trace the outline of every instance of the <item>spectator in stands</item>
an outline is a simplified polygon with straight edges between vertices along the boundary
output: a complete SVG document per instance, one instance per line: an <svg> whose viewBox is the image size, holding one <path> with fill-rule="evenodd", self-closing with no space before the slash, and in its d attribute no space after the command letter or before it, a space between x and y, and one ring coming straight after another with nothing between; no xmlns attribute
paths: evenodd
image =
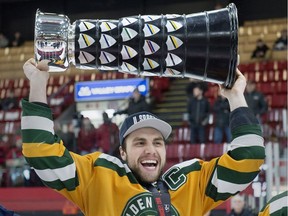
<svg viewBox="0 0 288 216"><path fill-rule="evenodd" d="M126 114L130 115L135 113L143 111L147 111L150 112L150 106L146 101L145 96L143 96L140 92L138 88L135 88L132 94L132 96L129 100L128 102L128 106L126 109L117 111L112 115L116 116L114 115Z"/></svg>
<svg viewBox="0 0 288 216"><path fill-rule="evenodd" d="M273 48L273 50L286 50L287 48L287 29L283 29L281 32L280 36L275 42Z"/></svg>
<svg viewBox="0 0 288 216"><path fill-rule="evenodd" d="M115 156L119 156L119 152L118 148L119 142L119 129L117 125L111 121L111 120L106 112L103 112L102 114L103 120L103 124L101 124L97 130L97 143L99 147L99 151Z"/></svg>
<svg viewBox="0 0 288 216"><path fill-rule="evenodd" d="M229 121L230 109L228 100L221 93L219 88L218 95L218 96L213 106L214 118L215 119L214 124L214 142L215 144L219 144L223 142L223 136L225 133L226 138L226 142L230 143L232 141L232 137L231 132L229 126Z"/></svg>
<svg viewBox="0 0 288 216"><path fill-rule="evenodd" d="M96 139L96 130L94 126L91 122L89 118L84 118L83 117L82 122L78 136L77 143L77 152L82 155L84 155L93 152L97 150Z"/></svg>
<svg viewBox="0 0 288 216"><path fill-rule="evenodd" d="M254 113L260 122L261 122L261 116L267 112L268 108L268 106L264 96L262 93L256 90L256 83L253 81L248 81L247 83L246 90L244 95L247 102L248 106Z"/></svg>
<svg viewBox="0 0 288 216"><path fill-rule="evenodd" d="M59 123L55 122L54 127L55 132L60 136L63 141L64 144L66 148L70 151L76 152L76 144L75 139L74 127L72 123L63 123L62 125Z"/></svg>
<svg viewBox="0 0 288 216"><path fill-rule="evenodd" d="M8 151L6 155L6 160L5 165L6 163L6 169L8 170L8 174L9 178L8 186L22 186L29 185L29 178L25 178L24 174L24 170L26 169L25 165L27 164L22 153L22 141L21 136L18 136L13 139L13 144Z"/></svg>
<svg viewBox="0 0 288 216"><path fill-rule="evenodd" d="M25 160L22 154L22 140L20 136L16 136L14 142L15 140L15 144L12 145L9 149L6 155L6 166L13 167L22 166L27 163L25 161Z"/></svg>
<svg viewBox="0 0 288 216"><path fill-rule="evenodd" d="M11 39L11 41L10 46L13 47L18 47L24 44L24 40L21 33L18 31L16 31Z"/></svg>
<svg viewBox="0 0 288 216"><path fill-rule="evenodd" d="M222 2L217 1L214 7L215 11L216 10L224 8L224 4L223 6Z"/></svg>
<svg viewBox="0 0 288 216"><path fill-rule="evenodd" d="M256 45L256 47L252 54L251 58L255 58L262 59L266 57L266 54L269 49L269 48L264 42L262 39L258 39Z"/></svg>
<svg viewBox="0 0 288 216"><path fill-rule="evenodd" d="M190 81L186 87L186 93L188 97L189 98L193 97L193 90L197 85L200 86L203 91L203 96L208 89L208 84L205 82L194 79L191 78Z"/></svg>
<svg viewBox="0 0 288 216"><path fill-rule="evenodd" d="M231 203L231 212L226 216L254 216L252 212L245 206L245 199L244 195L239 195L239 194L233 197L232 196Z"/></svg>
<svg viewBox="0 0 288 216"><path fill-rule="evenodd" d="M5 166L7 152L9 151L9 142L10 140L8 135L6 134L0 134L0 167L3 166ZM1 185L1 181L0 183Z"/></svg>
<svg viewBox="0 0 288 216"><path fill-rule="evenodd" d="M9 89L8 91L7 89L7 93L6 98L3 99L2 104L2 109L8 111L6 110L10 110L13 109L18 108L18 100L15 96L14 94L14 90L13 89Z"/></svg>
<svg viewBox="0 0 288 216"><path fill-rule="evenodd" d="M9 41L6 36L2 33L0 31L0 48L4 48L8 46L9 45Z"/></svg>
<svg viewBox="0 0 288 216"><path fill-rule="evenodd" d="M150 79L150 94L151 104L154 105L160 102L162 102L163 98L163 94L169 89L170 83L171 78L165 77L154 77Z"/></svg>
<svg viewBox="0 0 288 216"><path fill-rule="evenodd" d="M193 144L198 142L199 143L205 143L206 141L206 137L205 133L206 127L208 123L209 117L209 111L210 107L209 102L205 97L203 93L203 90L200 83L194 87L193 92L193 97L191 98L190 99L188 103L187 110L191 132L190 137L190 143Z"/></svg>

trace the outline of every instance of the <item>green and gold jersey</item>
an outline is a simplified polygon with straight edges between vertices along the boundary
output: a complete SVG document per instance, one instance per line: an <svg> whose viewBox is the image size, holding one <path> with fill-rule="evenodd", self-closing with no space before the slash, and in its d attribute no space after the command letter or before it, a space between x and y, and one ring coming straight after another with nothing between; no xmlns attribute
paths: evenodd
<svg viewBox="0 0 288 216"><path fill-rule="evenodd" d="M288 214L288 191L285 191L275 196L266 204L258 215L259 216L287 216Z"/></svg>
<svg viewBox="0 0 288 216"><path fill-rule="evenodd" d="M115 157L98 152L81 156L67 150L62 141L54 132L52 114L50 108L23 100L22 105L23 109L21 122L23 143L23 153L27 161L46 185L57 191L76 204L86 216L130 216L134 215L149 216L157 215L157 208L152 194L140 185L127 165ZM168 186L171 199L171 215L192 216L201 216L206 212L240 191L244 190L257 175L260 167L264 160L265 154L263 143L263 139L260 135L261 130L247 108L240 108L231 114L231 126L234 139L229 152L208 162L197 159L186 161L170 168L163 174L162 178Z"/></svg>

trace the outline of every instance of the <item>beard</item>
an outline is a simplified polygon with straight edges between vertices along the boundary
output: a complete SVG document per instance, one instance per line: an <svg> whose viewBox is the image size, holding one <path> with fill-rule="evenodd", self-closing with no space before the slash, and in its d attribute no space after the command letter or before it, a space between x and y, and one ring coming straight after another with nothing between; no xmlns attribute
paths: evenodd
<svg viewBox="0 0 288 216"><path fill-rule="evenodd" d="M137 180L140 184L142 183L147 184L152 183L158 180L163 173L163 169L164 165L160 163L160 164L156 165L159 166L157 173L152 174L145 172L142 171L140 167L141 166L140 163L135 164L130 161L128 155L127 158L126 162L128 166ZM165 165L165 160L164 163Z"/></svg>

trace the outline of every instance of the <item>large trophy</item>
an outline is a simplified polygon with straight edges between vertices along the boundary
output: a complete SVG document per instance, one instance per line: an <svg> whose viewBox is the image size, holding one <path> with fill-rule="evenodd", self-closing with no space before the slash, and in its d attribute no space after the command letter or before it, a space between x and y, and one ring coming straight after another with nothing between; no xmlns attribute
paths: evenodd
<svg viewBox="0 0 288 216"><path fill-rule="evenodd" d="M121 18L117 20L111 20L85 19L77 20L71 25L68 16L37 11L35 25L35 58L37 62L49 58L49 71L65 71L71 64L81 69L116 70L120 72L144 76L185 77L221 84L230 89L234 82L237 63L238 31L237 7L232 3L225 8L186 15L169 14L165 15L141 15Z"/></svg>

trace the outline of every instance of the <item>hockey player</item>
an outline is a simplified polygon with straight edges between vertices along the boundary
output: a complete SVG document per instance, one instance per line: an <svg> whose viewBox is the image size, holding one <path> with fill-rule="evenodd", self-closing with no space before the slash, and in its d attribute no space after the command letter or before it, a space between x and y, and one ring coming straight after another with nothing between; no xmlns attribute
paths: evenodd
<svg viewBox="0 0 288 216"><path fill-rule="evenodd" d="M120 129L120 155L122 160L100 152L96 152L82 156L68 151L61 140L53 130L53 122L51 109L47 106L46 87L49 76L47 62L43 61L36 66L34 60L30 59L23 66L25 74L30 81L30 94L28 100L22 99L23 110L22 115L23 153L27 161L47 186L57 191L76 204L86 216L151 215L170 216L201 216L206 212L214 208L230 197L245 189L259 172L259 168L264 161L265 154L261 129L255 116L248 108L243 94L246 84L246 78L237 70L237 79L232 89L222 89L222 93L229 101L231 113L230 123L233 140L231 144L231 150L220 157L207 161L193 159L173 166L164 173L162 171L166 161L166 149L165 142L172 130L170 125L151 113L145 112L133 114L126 119Z"/></svg>

